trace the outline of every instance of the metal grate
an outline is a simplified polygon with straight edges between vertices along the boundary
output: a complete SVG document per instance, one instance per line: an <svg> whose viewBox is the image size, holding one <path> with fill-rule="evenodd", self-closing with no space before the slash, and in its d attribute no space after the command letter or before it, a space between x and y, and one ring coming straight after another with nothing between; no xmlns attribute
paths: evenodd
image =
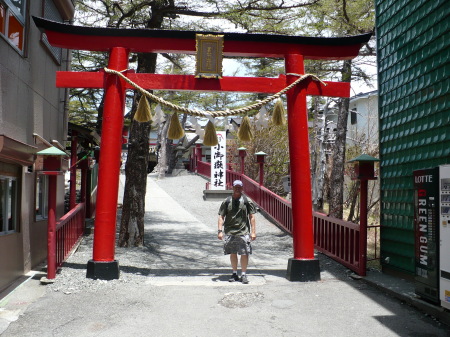
<svg viewBox="0 0 450 337"><path fill-rule="evenodd" d="M54 21L59 22L63 22L63 19L55 5L53 1L54 0L45 0L44 3L44 12L43 14L44 18ZM44 43L55 58L58 62L59 63L61 63L62 57L62 49L60 48L55 47L51 46L47 39L47 38L44 32L42 39Z"/></svg>

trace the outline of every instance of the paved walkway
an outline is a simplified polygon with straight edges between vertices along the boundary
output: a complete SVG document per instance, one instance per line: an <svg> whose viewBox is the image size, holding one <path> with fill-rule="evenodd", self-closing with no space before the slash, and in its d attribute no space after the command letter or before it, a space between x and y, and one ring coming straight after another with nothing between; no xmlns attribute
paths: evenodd
<svg viewBox="0 0 450 337"><path fill-rule="evenodd" d="M449 328L423 312L397 299L396 295L412 298L410 282L394 280L380 273L373 273L363 280L354 280L347 269L320 254L321 281L305 283L287 281L285 277L287 262L292 255L290 238L258 213L257 218L258 238L254 245L254 254L250 261L249 285L227 282L230 272L228 258L221 255L221 243L216 238L216 220L219 201L203 201L202 196L205 181L200 177L189 175L167 178L158 182L152 175L148 180L145 248L117 248L116 255L121 268L121 279L111 281L89 280L85 278L86 264L92 253L92 235L84 239L78 250L67 262L53 285L42 286L39 281L42 271L33 271L29 280L0 302L0 336L15 336L251 336L450 336ZM191 186L198 183L197 189L183 190L184 184ZM392 293L385 293L390 286ZM370 284L381 286L382 290Z"/></svg>

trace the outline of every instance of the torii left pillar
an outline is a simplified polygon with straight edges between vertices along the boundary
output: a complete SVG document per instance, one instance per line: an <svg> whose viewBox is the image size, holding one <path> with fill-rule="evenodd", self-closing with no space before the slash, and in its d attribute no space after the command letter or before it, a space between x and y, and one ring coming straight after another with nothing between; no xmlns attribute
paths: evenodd
<svg viewBox="0 0 450 337"><path fill-rule="evenodd" d="M290 160L291 171L296 173L291 175L292 207L292 216L294 224L292 229L294 257L288 260L287 278L291 281L316 281L320 280L320 270L319 261L314 255L314 245L313 226L312 207L309 141L307 113L306 89L303 85L298 85L287 92L288 118L288 125ZM304 59L302 55L298 54L290 54L285 57L285 68L287 74L304 74ZM291 75L287 77L288 85L296 80L296 76Z"/></svg>
<svg viewBox="0 0 450 337"><path fill-rule="evenodd" d="M107 75L105 86L105 100L103 116L98 179L98 192L94 230L94 236L93 259L88 262L86 276L89 278L107 280L118 279L120 274L118 261L114 259L115 251L115 242L117 207L117 199L118 195L120 162L122 142L123 116L124 112L126 87L124 81L115 75ZM121 47L115 47L110 50L108 68L120 71L128 68L128 61L129 51Z"/></svg>

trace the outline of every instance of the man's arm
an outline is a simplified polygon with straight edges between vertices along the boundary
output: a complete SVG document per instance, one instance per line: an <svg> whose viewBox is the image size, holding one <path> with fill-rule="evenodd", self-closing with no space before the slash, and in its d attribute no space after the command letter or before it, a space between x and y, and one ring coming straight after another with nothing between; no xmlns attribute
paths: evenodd
<svg viewBox="0 0 450 337"><path fill-rule="evenodd" d="M224 232L223 234L223 228L224 216L220 215L219 214L218 221L218 239L221 240L223 239Z"/></svg>
<svg viewBox="0 0 450 337"><path fill-rule="evenodd" d="M256 238L256 219L255 214L251 214L253 213L249 214L250 223L251 227L251 231L250 236L252 241L254 241Z"/></svg>

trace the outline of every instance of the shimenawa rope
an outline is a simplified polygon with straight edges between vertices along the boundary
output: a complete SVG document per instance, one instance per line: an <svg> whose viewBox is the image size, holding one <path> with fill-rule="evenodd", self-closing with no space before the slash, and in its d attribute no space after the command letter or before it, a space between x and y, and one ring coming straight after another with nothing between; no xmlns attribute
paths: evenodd
<svg viewBox="0 0 450 337"><path fill-rule="evenodd" d="M150 99L175 111L181 112L200 117L224 117L245 114L254 109L259 109L264 105L278 98L299 83L307 78L311 77L314 80L318 81L325 86L327 85L315 75L311 74L306 74L302 75L293 73L287 73L286 75L300 76L298 79L280 91L266 98L248 106L231 110L229 109L222 111L204 111L182 107L171 103L145 90L125 76L122 72L127 70L119 71L109 69L105 67L104 72L111 74L116 74L147 97Z"/></svg>

